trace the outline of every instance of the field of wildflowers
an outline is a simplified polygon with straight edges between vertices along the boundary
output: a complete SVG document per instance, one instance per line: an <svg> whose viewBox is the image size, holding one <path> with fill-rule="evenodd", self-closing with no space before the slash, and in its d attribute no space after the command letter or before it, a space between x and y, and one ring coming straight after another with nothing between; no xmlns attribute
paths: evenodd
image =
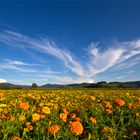
<svg viewBox="0 0 140 140"><path fill-rule="evenodd" d="M107 90L71 89L49 89L47 90L0 90L0 140L80 140L134 140L140 140L140 90Z"/></svg>

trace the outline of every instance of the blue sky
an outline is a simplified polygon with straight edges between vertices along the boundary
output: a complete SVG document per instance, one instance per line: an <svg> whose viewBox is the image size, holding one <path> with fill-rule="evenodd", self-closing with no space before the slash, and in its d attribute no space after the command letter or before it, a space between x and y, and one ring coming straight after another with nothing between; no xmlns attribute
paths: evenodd
<svg viewBox="0 0 140 140"><path fill-rule="evenodd" d="M0 4L0 82L10 82L16 84L31 84L34 82L40 85L48 83L65 84L73 83L107 81L127 81L140 80L140 76L139 72L140 68L140 1L122 1L117 2L109 1L75 1L33 1L22 1L18 2L14 1L1 1Z"/></svg>

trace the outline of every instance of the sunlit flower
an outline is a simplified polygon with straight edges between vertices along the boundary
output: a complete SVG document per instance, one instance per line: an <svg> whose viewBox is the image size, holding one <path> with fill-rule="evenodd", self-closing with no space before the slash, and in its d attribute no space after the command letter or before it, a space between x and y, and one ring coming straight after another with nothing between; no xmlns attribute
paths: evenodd
<svg viewBox="0 0 140 140"><path fill-rule="evenodd" d="M41 107L45 106L43 105L45 104L41 102L39 105Z"/></svg>
<svg viewBox="0 0 140 140"><path fill-rule="evenodd" d="M102 128L101 132L103 133L101 134L112 133L113 131L113 129L109 127L104 127L105 128Z"/></svg>
<svg viewBox="0 0 140 140"><path fill-rule="evenodd" d="M74 119L76 116L76 114L75 113L71 113L70 116L70 118Z"/></svg>
<svg viewBox="0 0 140 140"><path fill-rule="evenodd" d="M7 118L8 114L7 116L7 113L2 113L1 118L3 119Z"/></svg>
<svg viewBox="0 0 140 140"><path fill-rule="evenodd" d="M40 119L45 119L45 115L44 114L40 114Z"/></svg>
<svg viewBox="0 0 140 140"><path fill-rule="evenodd" d="M58 125L52 125L48 130L50 134L55 134L60 130L60 126Z"/></svg>
<svg viewBox="0 0 140 140"><path fill-rule="evenodd" d="M82 120L78 117L73 119L75 120L74 121L80 122Z"/></svg>
<svg viewBox="0 0 140 140"><path fill-rule="evenodd" d="M90 99L94 101L95 100L96 100L95 96L90 96Z"/></svg>
<svg viewBox="0 0 140 140"><path fill-rule="evenodd" d="M137 118L140 118L140 112L136 112L135 114Z"/></svg>
<svg viewBox="0 0 140 140"><path fill-rule="evenodd" d="M29 132L33 130L33 126L29 125L28 127L24 128L24 131Z"/></svg>
<svg viewBox="0 0 140 140"><path fill-rule="evenodd" d="M43 107L42 110L42 112L46 114L50 114L50 108L46 107Z"/></svg>
<svg viewBox="0 0 140 140"><path fill-rule="evenodd" d="M11 116L10 121L14 121L15 119L16 118L12 117Z"/></svg>
<svg viewBox="0 0 140 140"><path fill-rule="evenodd" d="M106 113L111 114L112 112L112 110L108 109L106 109Z"/></svg>
<svg viewBox="0 0 140 140"><path fill-rule="evenodd" d="M20 115L19 117L19 121L24 121L25 119L25 115Z"/></svg>
<svg viewBox="0 0 140 140"><path fill-rule="evenodd" d="M20 108L23 110L28 110L29 106L28 102L26 103L20 103Z"/></svg>
<svg viewBox="0 0 140 140"><path fill-rule="evenodd" d="M109 106L110 104L110 102L108 101L104 101L104 105Z"/></svg>
<svg viewBox="0 0 140 140"><path fill-rule="evenodd" d="M67 119L67 114L63 113L60 113L59 118L60 116L60 120L61 118L65 123Z"/></svg>
<svg viewBox="0 0 140 140"><path fill-rule="evenodd" d="M56 111L58 108L58 104L54 104L53 107Z"/></svg>
<svg viewBox="0 0 140 140"><path fill-rule="evenodd" d="M96 123L96 118L91 117L90 120L91 123L94 124Z"/></svg>
<svg viewBox="0 0 140 140"><path fill-rule="evenodd" d="M35 113L33 114L32 115L32 121L34 122L40 120L40 115L36 113Z"/></svg>
<svg viewBox="0 0 140 140"><path fill-rule="evenodd" d="M116 105L120 106L124 106L125 102L122 100L116 100L114 101Z"/></svg>
<svg viewBox="0 0 140 140"><path fill-rule="evenodd" d="M83 132L83 126L80 122L76 121L72 122L70 124L70 129L73 134L78 135L82 134Z"/></svg>
<svg viewBox="0 0 140 140"><path fill-rule="evenodd" d="M128 106L129 109L132 109L136 107L131 103L129 103Z"/></svg>
<svg viewBox="0 0 140 140"><path fill-rule="evenodd" d="M4 108L7 107L7 104L0 104L0 108Z"/></svg>
<svg viewBox="0 0 140 140"><path fill-rule="evenodd" d="M27 122L25 123L26 127L30 126L31 122Z"/></svg>
<svg viewBox="0 0 140 140"><path fill-rule="evenodd" d="M64 108L63 110L63 114L64 112L67 116L69 114L69 110L66 108Z"/></svg>

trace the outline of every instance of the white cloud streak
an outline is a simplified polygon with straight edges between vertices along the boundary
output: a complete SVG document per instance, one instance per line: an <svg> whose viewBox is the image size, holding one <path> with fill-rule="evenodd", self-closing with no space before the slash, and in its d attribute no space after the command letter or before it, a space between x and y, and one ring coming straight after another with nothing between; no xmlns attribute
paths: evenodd
<svg viewBox="0 0 140 140"><path fill-rule="evenodd" d="M17 60L13 60L5 59L3 60L5 61L12 65L19 65L23 66L21 65L25 66L29 66L31 64L28 64L22 61Z"/></svg>
<svg viewBox="0 0 140 140"><path fill-rule="evenodd" d="M72 54L71 56L70 52L63 50L59 48L58 47L54 41L51 41L47 39L44 39L36 40L21 34L6 30L5 32L1 33L0 34L0 41L6 44L22 48L22 49L26 49L30 48L34 49L43 53L46 53L54 56L58 58L64 62L66 67L67 67L73 72L77 75L82 76L84 73L83 69L79 63L75 60L74 61Z"/></svg>
<svg viewBox="0 0 140 140"><path fill-rule="evenodd" d="M3 59L3 62L0 62L0 69L3 70L11 70L9 71L14 70L15 71L29 73L36 72L36 70L32 68L31 69L32 64L29 64L22 61L16 60Z"/></svg>
<svg viewBox="0 0 140 140"><path fill-rule="evenodd" d="M4 79L0 79L0 83L5 83L8 82Z"/></svg>
<svg viewBox="0 0 140 140"><path fill-rule="evenodd" d="M91 43L89 46L89 51L88 49L89 55L89 60L86 64L82 65L79 60L68 51L60 48L55 42L46 38L36 39L11 31L5 30L4 32L0 32L0 42L2 42L7 45L17 47L21 49L32 49L42 53L49 54L56 57L64 63L65 67L75 74L75 77L71 77L71 79L69 76L63 77L55 76L57 82L58 81L63 81L64 83L71 82L77 83L84 82L92 82L94 77L96 74L104 72L109 69L116 69L117 67L120 69L124 69L125 67L130 68L139 63L140 62L136 60L133 58L140 55L140 39L124 42L116 42L111 46L105 48L107 49L103 50L102 50L99 42L95 43ZM18 66L22 65L27 66L29 65L20 61L16 61L9 62L10 68L12 65L12 69L15 69L20 70ZM5 64L4 68L9 68ZM129 60L133 60L132 64ZM58 79L62 79L63 80L58 80Z"/></svg>

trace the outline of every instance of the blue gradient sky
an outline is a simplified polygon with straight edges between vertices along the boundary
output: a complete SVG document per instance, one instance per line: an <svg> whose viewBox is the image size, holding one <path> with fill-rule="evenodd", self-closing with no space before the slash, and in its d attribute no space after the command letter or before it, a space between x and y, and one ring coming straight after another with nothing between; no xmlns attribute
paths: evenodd
<svg viewBox="0 0 140 140"><path fill-rule="evenodd" d="M140 1L122 1L117 2L110 1L106 2L100 1L99 2L93 1L76 1L78 2L70 1L38 1L32 2L22 1L18 2L14 1L8 2L0 2L0 83L5 81L17 84L30 84L34 82L38 84L54 83L61 84L88 82L96 82L104 80L109 81L127 81L140 80L140 75L139 73L140 67Z"/></svg>

